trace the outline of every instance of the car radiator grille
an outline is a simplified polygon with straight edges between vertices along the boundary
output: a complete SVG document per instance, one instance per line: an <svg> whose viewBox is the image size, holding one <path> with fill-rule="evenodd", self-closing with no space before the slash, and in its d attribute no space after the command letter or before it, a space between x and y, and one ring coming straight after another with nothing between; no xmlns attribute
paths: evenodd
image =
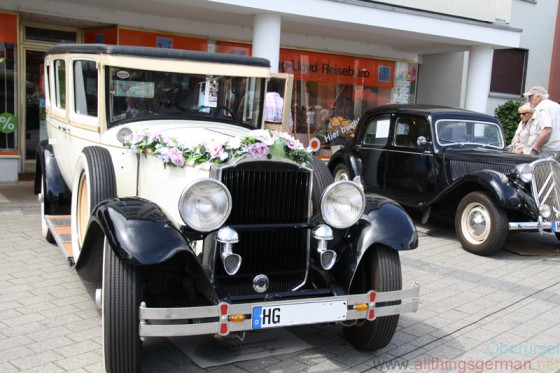
<svg viewBox="0 0 560 373"><path fill-rule="evenodd" d="M242 256L242 264L237 274L230 276L225 273L219 254L216 260L214 282L218 289L224 289L231 295L255 294L252 285L253 278L259 274L265 274L270 279L270 286L267 292L279 292L292 290L305 281L308 262L308 229L288 227L283 224L299 225L308 221L312 174L310 170L289 163L263 162L245 162L234 167L226 168L221 171L221 181L227 186L232 196L232 211L226 225L238 227L239 242L233 246L233 251ZM243 229L242 225L252 225L250 229ZM284 227L273 227L282 223Z"/></svg>
<svg viewBox="0 0 560 373"><path fill-rule="evenodd" d="M515 164L498 164L482 162L475 162L455 161L451 160L450 163L451 170L452 180L455 180L465 175L478 171L486 169L497 171L506 174L512 172L515 168Z"/></svg>
<svg viewBox="0 0 560 373"><path fill-rule="evenodd" d="M538 206L545 204L551 207L553 211L552 219L558 220L560 217L560 166L557 162L543 161L538 161L533 164L533 173L532 192Z"/></svg>

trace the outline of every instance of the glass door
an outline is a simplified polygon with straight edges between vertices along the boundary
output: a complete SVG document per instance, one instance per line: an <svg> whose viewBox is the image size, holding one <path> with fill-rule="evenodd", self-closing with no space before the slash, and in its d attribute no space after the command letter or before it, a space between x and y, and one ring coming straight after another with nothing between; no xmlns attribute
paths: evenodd
<svg viewBox="0 0 560 373"><path fill-rule="evenodd" d="M23 120L25 125L24 150L25 148L24 157L25 161L34 161L36 156L36 150L40 140L46 139L45 112L44 101L43 62L45 54L45 50L39 50L25 49L24 54L24 70L25 82L21 87L24 95L22 102L26 103L23 112L24 115Z"/></svg>

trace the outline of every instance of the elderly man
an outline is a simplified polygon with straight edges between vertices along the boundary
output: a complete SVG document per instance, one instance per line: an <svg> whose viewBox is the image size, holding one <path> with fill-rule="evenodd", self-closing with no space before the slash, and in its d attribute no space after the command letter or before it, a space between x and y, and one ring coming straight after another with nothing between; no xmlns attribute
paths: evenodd
<svg viewBox="0 0 560 373"><path fill-rule="evenodd" d="M535 110L533 116L536 125L539 130L538 135L533 144L531 153L535 155L546 156L550 156L560 158L560 104L550 100L547 90L543 87L539 86L535 86L523 94L528 100L530 104Z"/></svg>

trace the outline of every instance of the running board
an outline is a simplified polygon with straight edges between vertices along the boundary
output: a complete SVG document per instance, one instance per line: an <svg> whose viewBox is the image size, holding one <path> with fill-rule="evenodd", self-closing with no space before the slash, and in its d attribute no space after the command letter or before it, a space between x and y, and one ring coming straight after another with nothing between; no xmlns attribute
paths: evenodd
<svg viewBox="0 0 560 373"><path fill-rule="evenodd" d="M46 215L45 218L46 223L57 245L61 250L70 265L72 266L74 265L74 261L72 249L71 234L71 219L70 215Z"/></svg>

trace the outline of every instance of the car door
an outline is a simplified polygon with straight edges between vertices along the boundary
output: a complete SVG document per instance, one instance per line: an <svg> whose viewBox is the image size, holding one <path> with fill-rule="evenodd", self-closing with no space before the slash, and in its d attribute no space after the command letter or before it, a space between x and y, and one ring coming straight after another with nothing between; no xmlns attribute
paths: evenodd
<svg viewBox="0 0 560 373"><path fill-rule="evenodd" d="M436 193L434 158L431 142L433 138L429 125L426 119L422 117L398 114L393 116L391 138L388 145L385 186L384 194L407 206L416 206L421 202L429 201ZM419 143L418 138L425 139Z"/></svg>
<svg viewBox="0 0 560 373"><path fill-rule="evenodd" d="M69 159L70 139L70 125L68 117L67 92L68 92L66 71L67 69L67 61L62 58L57 58L52 61L50 59L46 64L46 69L47 85L50 93L47 96L49 103L47 104L48 114L46 119L49 142L53 147L59 169L67 185L72 185L72 179L73 167L71 167Z"/></svg>
<svg viewBox="0 0 560 373"><path fill-rule="evenodd" d="M387 146L389 138L390 126L390 114L384 114L371 117L366 122L365 129L358 134L361 138L357 151L362 162L363 168L362 182L366 191L379 193L385 188L387 153Z"/></svg>

